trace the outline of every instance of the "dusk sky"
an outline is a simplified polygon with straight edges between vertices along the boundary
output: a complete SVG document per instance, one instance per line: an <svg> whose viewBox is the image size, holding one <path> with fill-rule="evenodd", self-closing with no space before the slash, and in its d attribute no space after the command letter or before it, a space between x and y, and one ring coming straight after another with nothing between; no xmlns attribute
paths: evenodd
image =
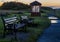
<svg viewBox="0 0 60 42"><path fill-rule="evenodd" d="M60 6L60 0L37 0L35 1L40 1L38 2L42 3L43 6ZM0 1L2 2L11 1L15 1L22 2L28 4L34 1L36 0L1 0Z"/></svg>

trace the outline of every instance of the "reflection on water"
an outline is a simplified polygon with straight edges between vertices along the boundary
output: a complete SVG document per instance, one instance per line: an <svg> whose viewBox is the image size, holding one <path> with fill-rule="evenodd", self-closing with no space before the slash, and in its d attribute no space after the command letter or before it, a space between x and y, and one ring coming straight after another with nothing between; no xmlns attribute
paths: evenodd
<svg viewBox="0 0 60 42"><path fill-rule="evenodd" d="M51 23L58 23L58 21L56 20L51 20Z"/></svg>
<svg viewBox="0 0 60 42"><path fill-rule="evenodd" d="M48 17L51 21L51 23L60 23L60 19L59 21L57 17Z"/></svg>
<svg viewBox="0 0 60 42"><path fill-rule="evenodd" d="M59 19L56 17L47 17L50 19Z"/></svg>

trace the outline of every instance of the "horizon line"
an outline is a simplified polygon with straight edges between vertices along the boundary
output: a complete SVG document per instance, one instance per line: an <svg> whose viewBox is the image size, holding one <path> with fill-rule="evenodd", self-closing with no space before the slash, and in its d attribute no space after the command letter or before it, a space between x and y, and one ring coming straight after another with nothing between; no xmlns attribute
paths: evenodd
<svg viewBox="0 0 60 42"><path fill-rule="evenodd" d="M60 5L49 5L45 3L42 3L42 6L53 7L60 7ZM28 5L30 5L31 2L29 3L20 2ZM0 7L3 3L5 2L0 2ZM15 1L9 1L10 2L17 2ZM7 2L8 2L8 1L7 1Z"/></svg>

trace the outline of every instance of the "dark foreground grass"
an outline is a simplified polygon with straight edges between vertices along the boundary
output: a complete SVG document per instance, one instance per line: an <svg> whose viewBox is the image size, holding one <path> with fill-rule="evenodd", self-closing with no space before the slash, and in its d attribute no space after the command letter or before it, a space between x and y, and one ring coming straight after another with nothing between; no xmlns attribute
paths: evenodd
<svg viewBox="0 0 60 42"><path fill-rule="evenodd" d="M39 24L38 27L28 27L28 25L26 29L30 34L30 35L26 41L24 42L36 42L39 36L42 35L43 31L47 28L48 28L50 24L50 20L46 17L43 16L47 16L45 14L40 17L31 17L30 14L31 13L24 13L26 14L22 14L22 15L26 15L30 17L31 18L34 18L33 22ZM21 40L16 41L16 40L4 38L2 38L1 40L0 38L0 42L21 42ZM0 34L4 33L3 32L3 27L4 29L3 23L1 19L1 16L0 19ZM17 16L20 20L19 16L20 18L21 14L20 15L18 14L19 15L15 14L13 14L6 17L11 17L16 15Z"/></svg>
<svg viewBox="0 0 60 42"><path fill-rule="evenodd" d="M48 18L38 17L34 17L35 19L34 18L34 23L38 23L39 24L38 27L28 27L27 29L31 34L28 40L26 41L29 42L36 42L39 36L42 35L43 31L47 28L48 28L48 27L50 24L50 22Z"/></svg>

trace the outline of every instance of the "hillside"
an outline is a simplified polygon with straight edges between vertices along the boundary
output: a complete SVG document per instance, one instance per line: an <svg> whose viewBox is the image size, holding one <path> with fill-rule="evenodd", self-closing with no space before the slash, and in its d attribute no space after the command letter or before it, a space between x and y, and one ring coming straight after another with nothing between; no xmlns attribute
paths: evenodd
<svg viewBox="0 0 60 42"><path fill-rule="evenodd" d="M19 10L24 9L28 9L30 6L26 4L18 2L7 2L3 3L3 5L1 7L1 9L8 10Z"/></svg>

